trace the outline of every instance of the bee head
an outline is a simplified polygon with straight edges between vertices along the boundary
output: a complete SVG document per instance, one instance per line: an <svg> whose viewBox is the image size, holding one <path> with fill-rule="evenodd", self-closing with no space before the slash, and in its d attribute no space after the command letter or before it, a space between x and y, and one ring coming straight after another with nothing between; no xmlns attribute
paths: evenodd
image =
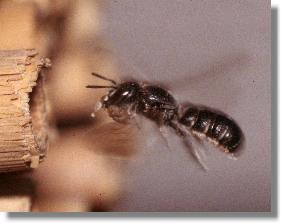
<svg viewBox="0 0 283 224"><path fill-rule="evenodd" d="M122 83L115 88L114 88L111 90L109 92L106 96L103 96L101 101L106 108L112 105L115 106L124 106L132 104L136 102L139 98L140 90L141 88L139 84L135 82L124 82L126 83Z"/></svg>

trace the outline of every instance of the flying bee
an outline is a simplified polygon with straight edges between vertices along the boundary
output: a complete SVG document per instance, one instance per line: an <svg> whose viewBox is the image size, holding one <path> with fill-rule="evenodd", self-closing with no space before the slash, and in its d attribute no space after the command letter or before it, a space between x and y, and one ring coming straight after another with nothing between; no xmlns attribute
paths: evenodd
<svg viewBox="0 0 283 224"><path fill-rule="evenodd" d="M112 83L113 84L107 86L89 85L85 87L90 88L111 88L107 95L103 96L96 106L95 112L102 108L106 109L110 117L117 122L122 123L128 123L138 114L143 116L153 121L160 127L171 127L179 137L185 138L189 136L193 136L196 138L203 138L208 140L213 143L227 153L231 155L239 149L243 139L243 135L239 126L228 116L221 112L205 107L191 105L187 108L178 104L174 97L165 89L155 85L150 85L133 81L118 83L115 81L95 73L91 74L96 77Z"/></svg>

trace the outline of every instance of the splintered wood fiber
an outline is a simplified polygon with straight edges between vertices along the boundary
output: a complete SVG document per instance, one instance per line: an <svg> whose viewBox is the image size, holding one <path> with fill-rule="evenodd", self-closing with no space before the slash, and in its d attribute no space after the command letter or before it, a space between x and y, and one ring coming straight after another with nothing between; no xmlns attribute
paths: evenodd
<svg viewBox="0 0 283 224"><path fill-rule="evenodd" d="M5 172L22 170L28 168L33 168L37 167L39 163L45 155L47 136L45 128L45 116L44 97L42 87L42 79L39 72L44 63L39 59L35 50L22 50L0 51L0 172Z"/></svg>

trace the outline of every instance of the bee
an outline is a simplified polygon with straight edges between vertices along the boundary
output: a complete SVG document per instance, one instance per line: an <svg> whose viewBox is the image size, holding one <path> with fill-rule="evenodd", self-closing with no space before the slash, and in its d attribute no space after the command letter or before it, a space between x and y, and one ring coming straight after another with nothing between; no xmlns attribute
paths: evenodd
<svg viewBox="0 0 283 224"><path fill-rule="evenodd" d="M203 106L197 106L192 104L188 106L179 105L170 92L159 86L155 85L151 85L134 81L130 81L119 83L96 73L92 73L93 76L110 82L112 84L105 86L91 85L85 86L88 88L110 88L109 92L96 104L95 113L102 108L106 110L111 118L115 121L121 123L128 123L137 115L141 115L153 121L160 127L171 127L179 137L185 138L188 136L192 136L198 139L206 139L227 153L233 155L240 147L243 140L243 134L240 128L234 120L222 112Z"/></svg>

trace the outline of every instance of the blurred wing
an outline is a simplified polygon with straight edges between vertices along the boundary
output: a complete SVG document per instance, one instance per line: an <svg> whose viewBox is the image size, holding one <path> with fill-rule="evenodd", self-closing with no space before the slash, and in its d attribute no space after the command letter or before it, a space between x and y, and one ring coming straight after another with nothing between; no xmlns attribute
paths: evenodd
<svg viewBox="0 0 283 224"><path fill-rule="evenodd" d="M242 90L239 81L240 80L238 76L245 79L246 75L245 69L250 62L250 60L248 56L244 54L234 54L230 55L226 55L214 61L205 65L200 69L192 74L186 74L177 76L172 83L172 79L167 79L163 81L167 83L171 83L170 88L177 94L180 101L186 101L190 95L190 100L194 102L199 102L200 100L204 102L209 102L210 98L211 100L222 103L224 99L226 101L224 109L231 107L232 108L236 106L239 99L239 94ZM233 75L235 72L237 76Z"/></svg>
<svg viewBox="0 0 283 224"><path fill-rule="evenodd" d="M113 121L101 124L94 127L88 132L88 136L91 136L92 142L96 147L100 151L104 153L118 156L129 157L135 153L137 148L139 147L140 143L138 136L138 127L134 124L123 124Z"/></svg>

